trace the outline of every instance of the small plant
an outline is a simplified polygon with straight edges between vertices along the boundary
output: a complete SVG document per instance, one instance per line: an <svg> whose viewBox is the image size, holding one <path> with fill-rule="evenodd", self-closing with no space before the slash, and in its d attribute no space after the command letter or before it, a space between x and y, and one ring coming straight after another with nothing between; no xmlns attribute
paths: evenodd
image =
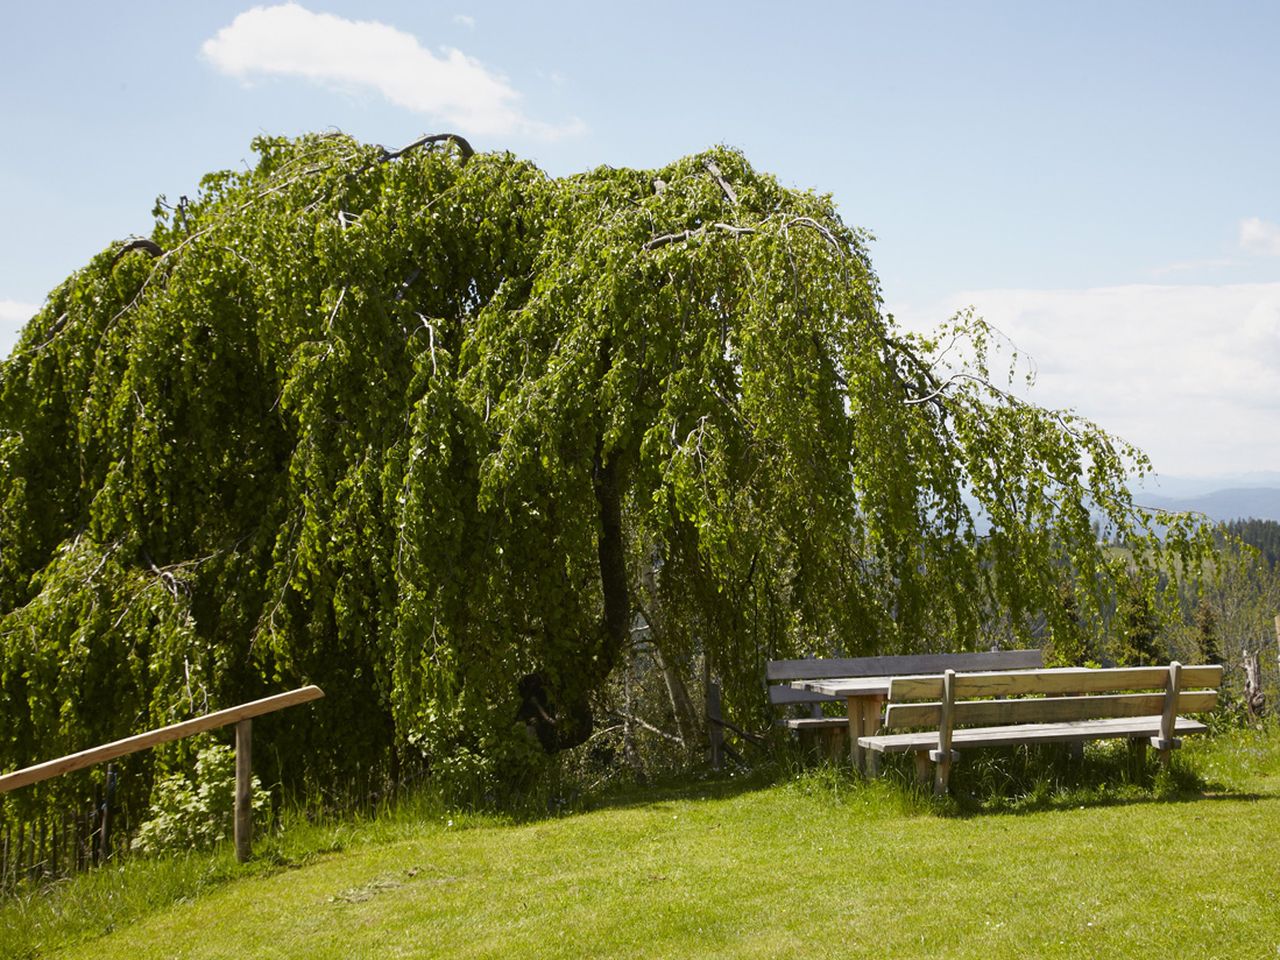
<svg viewBox="0 0 1280 960"><path fill-rule="evenodd" d="M235 762L233 749L225 745L212 744L198 751L193 778L181 773L160 778L153 787L150 819L143 823L132 843L132 850L147 855L209 847L230 837L233 829ZM268 811L269 796L255 775L251 782L252 807L256 817Z"/></svg>

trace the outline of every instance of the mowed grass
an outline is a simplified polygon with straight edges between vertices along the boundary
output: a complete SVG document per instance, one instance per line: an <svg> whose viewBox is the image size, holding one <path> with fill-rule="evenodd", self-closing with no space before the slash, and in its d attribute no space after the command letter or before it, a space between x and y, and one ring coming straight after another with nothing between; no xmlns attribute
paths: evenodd
<svg viewBox="0 0 1280 960"><path fill-rule="evenodd" d="M103 933L111 908L94 924L58 921L57 897L78 901L70 888L26 910L46 910L50 943L23 948L62 957L621 957L1280 957L1280 736L1244 731L1188 747L1186 761L1213 785L1204 796L1149 790L1099 794L1067 789L993 813L976 803L939 805L893 782L863 784L827 769L763 786L718 781L634 795L590 812L522 824L454 819L426 810L329 836L334 853L316 849L302 857L241 870L214 856L202 863L217 876L188 900L143 910L122 905L115 916L138 918ZM143 885L148 864L135 864L98 883L117 884L123 898L132 870ZM55 941L73 927L79 942L58 949Z"/></svg>

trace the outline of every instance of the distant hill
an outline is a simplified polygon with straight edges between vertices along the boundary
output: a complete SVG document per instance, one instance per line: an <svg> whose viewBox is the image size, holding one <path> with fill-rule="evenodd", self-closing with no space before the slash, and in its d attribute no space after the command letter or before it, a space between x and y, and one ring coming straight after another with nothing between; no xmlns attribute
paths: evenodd
<svg viewBox="0 0 1280 960"><path fill-rule="evenodd" d="M1249 487L1218 490L1194 496L1182 497L1169 497L1142 490L1134 492L1135 502L1145 506L1177 511L1193 511L1205 514L1212 520L1220 522L1252 518L1280 522L1280 487Z"/></svg>

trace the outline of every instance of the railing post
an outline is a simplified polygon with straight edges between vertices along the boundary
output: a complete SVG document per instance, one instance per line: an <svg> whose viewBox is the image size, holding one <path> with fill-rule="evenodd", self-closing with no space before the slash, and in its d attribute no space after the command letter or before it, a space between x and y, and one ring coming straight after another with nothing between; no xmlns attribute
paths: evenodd
<svg viewBox="0 0 1280 960"><path fill-rule="evenodd" d="M234 808L234 842L237 861L242 863L248 861L251 855L252 833L251 746L251 718L237 721L235 728L235 785Z"/></svg>

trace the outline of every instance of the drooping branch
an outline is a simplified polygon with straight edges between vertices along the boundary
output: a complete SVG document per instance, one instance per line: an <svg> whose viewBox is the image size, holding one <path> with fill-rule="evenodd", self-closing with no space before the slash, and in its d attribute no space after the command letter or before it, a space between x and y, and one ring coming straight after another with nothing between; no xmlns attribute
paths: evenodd
<svg viewBox="0 0 1280 960"><path fill-rule="evenodd" d="M164 250L152 240L140 237L136 237L123 243L119 250L115 253L111 261L112 268L128 254L137 250L143 250L154 259L164 256Z"/></svg>
<svg viewBox="0 0 1280 960"><path fill-rule="evenodd" d="M720 222L716 222L702 227L654 237L642 246L643 251L651 251L671 243L686 241L700 237L706 234L709 228L736 236L753 234L757 232L755 228L738 226Z"/></svg>
<svg viewBox="0 0 1280 960"><path fill-rule="evenodd" d="M380 162L388 162L398 158L420 147L446 141L454 143L458 148L464 162L474 155L474 150L467 140L457 134L449 133L425 135L395 151L389 151L383 148Z"/></svg>

